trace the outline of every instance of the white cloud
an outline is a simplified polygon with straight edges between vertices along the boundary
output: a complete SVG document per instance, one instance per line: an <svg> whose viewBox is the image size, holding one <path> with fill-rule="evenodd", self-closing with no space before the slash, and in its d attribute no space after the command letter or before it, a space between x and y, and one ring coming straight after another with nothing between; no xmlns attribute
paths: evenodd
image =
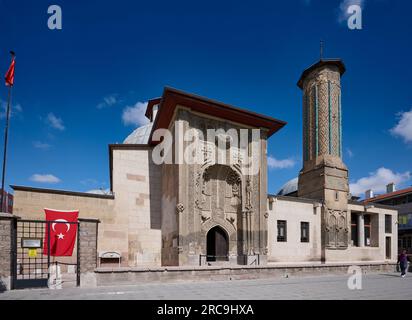
<svg viewBox="0 0 412 320"><path fill-rule="evenodd" d="M138 102L133 106L125 106L127 107L123 110L122 117L123 123L126 125L130 125L139 126L143 125L149 122L149 120L145 117L145 113L147 106L147 102Z"/></svg>
<svg viewBox="0 0 412 320"><path fill-rule="evenodd" d="M348 21L347 20L349 16L349 13L347 13L347 9L352 5L359 5L362 9L363 11L365 4L366 0L344 0L340 2L339 9L338 22L341 23L344 21Z"/></svg>
<svg viewBox="0 0 412 320"><path fill-rule="evenodd" d="M104 109L102 108L110 107L118 103L119 101L117 95L118 94L112 94L104 97L102 102L100 102L97 106L98 109Z"/></svg>
<svg viewBox="0 0 412 320"><path fill-rule="evenodd" d="M12 103L10 113L10 117L16 116L16 115L21 113L23 110L22 106L19 104L17 104L13 105ZM1 99L0 100L0 119L2 119L6 118L7 106L7 102Z"/></svg>
<svg viewBox="0 0 412 320"><path fill-rule="evenodd" d="M351 183L349 187L350 191L353 195L361 195L367 190L371 189L375 192L386 192L386 184L391 183L399 184L409 180L411 177L411 172L407 171L403 173L394 173L392 170L382 167L374 172L369 173L369 176L358 179L355 183Z"/></svg>
<svg viewBox="0 0 412 320"><path fill-rule="evenodd" d="M393 135L402 137L404 139L405 143L412 142L412 108L410 111L398 113L400 118L399 121L396 126L391 129L390 131Z"/></svg>
<svg viewBox="0 0 412 320"><path fill-rule="evenodd" d="M53 184L61 182L61 180L57 177L51 174L35 174L30 177L31 182L32 181L42 183L48 183Z"/></svg>
<svg viewBox="0 0 412 320"><path fill-rule="evenodd" d="M94 189L92 190L86 191L86 193L96 194L107 195L111 194L110 189Z"/></svg>
<svg viewBox="0 0 412 320"><path fill-rule="evenodd" d="M60 118L56 117L53 113L49 113L47 116L46 121L47 124L53 128L61 131L65 130L65 126L63 124L63 120Z"/></svg>
<svg viewBox="0 0 412 320"><path fill-rule="evenodd" d="M269 168L274 169L281 169L290 168L296 165L296 161L292 159L287 159L279 160L274 157L270 156L268 156L267 159L267 163Z"/></svg>
<svg viewBox="0 0 412 320"><path fill-rule="evenodd" d="M95 179L90 178L82 180L79 182L84 185L94 185L98 184L98 181Z"/></svg>
<svg viewBox="0 0 412 320"><path fill-rule="evenodd" d="M34 147L38 149L46 150L50 148L51 146L50 144L44 143L40 141L34 141L33 144Z"/></svg>

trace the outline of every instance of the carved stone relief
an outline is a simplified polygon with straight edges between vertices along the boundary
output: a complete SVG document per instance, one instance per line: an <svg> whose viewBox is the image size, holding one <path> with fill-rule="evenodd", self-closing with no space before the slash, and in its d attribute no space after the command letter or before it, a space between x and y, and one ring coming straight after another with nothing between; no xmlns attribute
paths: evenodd
<svg viewBox="0 0 412 320"><path fill-rule="evenodd" d="M179 214L183 212L185 208L183 204L182 203L178 203L176 206L176 213Z"/></svg>
<svg viewBox="0 0 412 320"><path fill-rule="evenodd" d="M252 200L252 187L251 182L249 177L246 181L246 196L245 207L247 210L251 210L253 209Z"/></svg>
<svg viewBox="0 0 412 320"><path fill-rule="evenodd" d="M326 247L333 249L346 248L348 245L348 234L347 213L346 211L338 210L327 209L326 214L325 220L326 240Z"/></svg>
<svg viewBox="0 0 412 320"><path fill-rule="evenodd" d="M195 202L196 208L200 210L201 221L204 223L215 216L228 221L235 226L237 219L237 215L241 208L242 203L241 178L233 169L228 166L216 165L208 166L203 172L197 172L195 185L196 189L195 193Z"/></svg>

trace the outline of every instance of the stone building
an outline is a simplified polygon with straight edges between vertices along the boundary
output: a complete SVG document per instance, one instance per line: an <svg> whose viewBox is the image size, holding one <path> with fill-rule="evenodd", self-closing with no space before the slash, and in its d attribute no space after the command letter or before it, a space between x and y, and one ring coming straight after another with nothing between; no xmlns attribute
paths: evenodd
<svg viewBox="0 0 412 320"><path fill-rule="evenodd" d="M369 190L365 193L367 197L362 202L366 204L381 204L395 207L398 211L399 216L398 219L398 251L406 250L408 254L412 254L412 187L405 188L397 191L394 183L389 183L386 187L386 193L374 196L373 195L373 190Z"/></svg>
<svg viewBox="0 0 412 320"><path fill-rule="evenodd" d="M342 160L342 136L341 75L346 71L342 61L338 59L321 60L304 71L297 84L303 92L303 166L298 178L290 181L283 186L277 196L269 196L270 223L277 224L277 235L273 234L269 247L269 262L323 261L395 261L397 253L397 212L393 207L382 205L368 205L350 200L348 181L348 171ZM286 233L288 228L293 230L289 239L280 232Z"/></svg>
<svg viewBox="0 0 412 320"><path fill-rule="evenodd" d="M340 92L340 77L346 69L340 60L322 60L303 72L298 84L303 91L303 167L297 181L284 188L288 195L267 196L267 140L285 125L283 121L170 88L165 89L161 98L150 100L146 112L150 123L137 129L121 144L109 145L111 195L101 195L17 186L12 186L15 193L14 214L27 218L43 218L43 207L65 210L78 209L81 216L98 218L101 222L98 233L98 252L120 252L122 266L191 266L213 264L254 264L310 262L394 261L396 254L397 235L384 226L389 220L392 229L396 231L397 211L382 205L368 206L348 201L348 171L341 159L342 141Z"/></svg>

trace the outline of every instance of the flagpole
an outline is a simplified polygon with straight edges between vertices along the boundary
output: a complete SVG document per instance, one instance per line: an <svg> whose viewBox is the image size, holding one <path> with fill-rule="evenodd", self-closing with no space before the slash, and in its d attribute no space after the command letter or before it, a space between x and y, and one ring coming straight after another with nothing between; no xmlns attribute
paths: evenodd
<svg viewBox="0 0 412 320"><path fill-rule="evenodd" d="M6 116L6 123L4 141L3 163L2 170L2 180L1 191L2 189L1 198L1 212L4 212L5 206L4 207L5 193L4 187L5 181L6 163L7 157L7 153L8 135L9 119L10 115L11 97L12 89L12 85L9 86L8 97ZM12 56L14 56L14 53L12 53Z"/></svg>
<svg viewBox="0 0 412 320"><path fill-rule="evenodd" d="M5 176L6 166L7 154L8 134L9 121L10 113L10 108L11 96L12 86L9 86L8 99L6 115L6 125L5 129L4 146L3 158L2 175L2 183L1 188L2 192L1 197L1 211L4 212L5 206L4 207L5 193L4 187L5 181Z"/></svg>

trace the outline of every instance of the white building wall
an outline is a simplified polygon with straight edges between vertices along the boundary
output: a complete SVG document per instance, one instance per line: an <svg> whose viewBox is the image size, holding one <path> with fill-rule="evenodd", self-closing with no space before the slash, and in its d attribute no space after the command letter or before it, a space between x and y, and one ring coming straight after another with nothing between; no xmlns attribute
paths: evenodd
<svg viewBox="0 0 412 320"><path fill-rule="evenodd" d="M347 250L326 250L326 261L351 262L363 262L367 261L374 262L396 262L397 258L398 226L397 227L398 215L397 209L389 209L378 207L365 208L363 205L349 204L348 209L348 217L350 217L352 212L362 212L365 214L370 214L371 216L377 217L378 221L377 232L372 231L372 246L365 246L359 247L350 245ZM392 215L392 233L386 233L385 231L385 215ZM389 260L386 256L386 237L390 237L391 241L391 250ZM349 241L351 237L351 233L349 231ZM378 245L373 246L374 242Z"/></svg>
<svg viewBox="0 0 412 320"><path fill-rule="evenodd" d="M321 256L322 252L321 243L321 204L314 201L301 199L293 197L269 197L268 204L268 263L278 263L321 262ZM398 240L397 225L398 218L397 211L389 208L375 207L366 208L362 205L353 204L349 204L348 211L349 223L348 227L349 231L349 243L351 238L350 223L351 212L362 212L373 216L373 221L377 223L376 228L371 230L372 236L372 246L366 246L360 247L349 245L347 249L343 250L324 250L325 261L330 263L337 262L347 262L351 263L362 262L396 262L397 258L397 244ZM287 221L287 242L277 242L277 220L283 220ZM309 222L310 234L310 238L308 243L301 242L301 222ZM392 233L386 233L385 231L385 215L392 215ZM386 257L386 237L390 237L391 241L391 250L389 258Z"/></svg>
<svg viewBox="0 0 412 320"><path fill-rule="evenodd" d="M268 223L268 263L284 263L303 262L320 261L321 251L321 214L320 207L317 207L313 202L307 201L301 201L297 199L286 200L284 197L269 197L269 202L273 200L272 208L268 205L269 210ZM287 220L287 242L277 242L277 220ZM301 222L309 222L309 243L301 242Z"/></svg>

